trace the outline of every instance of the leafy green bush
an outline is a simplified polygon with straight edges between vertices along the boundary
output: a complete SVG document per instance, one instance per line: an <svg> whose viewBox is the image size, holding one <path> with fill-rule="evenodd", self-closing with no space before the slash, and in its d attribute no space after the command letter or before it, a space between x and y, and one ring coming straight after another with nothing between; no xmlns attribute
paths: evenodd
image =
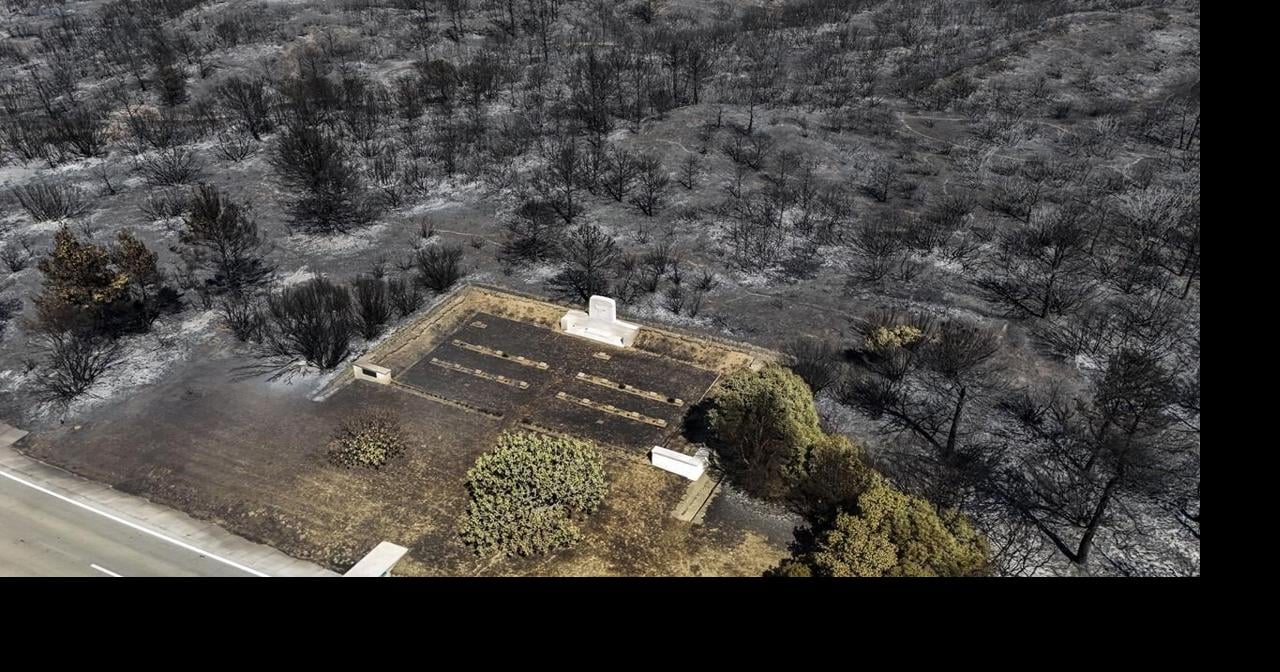
<svg viewBox="0 0 1280 672"><path fill-rule="evenodd" d="M891 326L878 326L865 337L864 346L872 352L878 352L895 348L909 347L918 343L924 338L925 334L918 326L906 324Z"/></svg>
<svg viewBox="0 0 1280 672"><path fill-rule="evenodd" d="M820 426L813 397L807 384L797 375L779 365L769 365L758 371L743 370L727 378L714 399L715 406L708 415L710 426L721 446L728 467L742 486L761 496L775 498L783 496L803 475L805 462L811 448L827 440L826 435Z"/></svg>
<svg viewBox="0 0 1280 672"><path fill-rule="evenodd" d="M480 554L500 553L528 556L570 547L580 541L582 535L573 519L594 512L607 492L601 452L592 443L575 439L552 437L528 432L500 434L494 450L481 456L467 475L472 500L461 526L462 538Z"/></svg>
<svg viewBox="0 0 1280 672"><path fill-rule="evenodd" d="M363 467L377 469L404 450L405 442L399 421L391 413L376 411L351 418L344 422L329 445L329 459L336 464L349 467Z"/></svg>
<svg viewBox="0 0 1280 672"><path fill-rule="evenodd" d="M957 512L945 510L939 514L927 500L897 491L883 477L875 476L872 485L860 496L855 511L838 513L833 525L820 536L812 553L783 563L773 574L784 576L807 576L800 564L816 575L839 577L918 576L970 576L985 573L988 550L986 539L974 530L966 518Z"/></svg>
<svg viewBox="0 0 1280 672"><path fill-rule="evenodd" d="M796 485L793 495L797 508L810 519L826 520L838 510L853 507L859 498L872 484L876 474L864 461L863 450L843 435L832 434L810 448L804 467L804 476Z"/></svg>

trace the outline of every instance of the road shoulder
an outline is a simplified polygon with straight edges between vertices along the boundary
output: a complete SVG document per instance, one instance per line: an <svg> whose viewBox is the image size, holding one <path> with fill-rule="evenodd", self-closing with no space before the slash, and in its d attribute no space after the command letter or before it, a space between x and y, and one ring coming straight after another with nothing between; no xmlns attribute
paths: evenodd
<svg viewBox="0 0 1280 672"><path fill-rule="evenodd" d="M184 513L114 489L30 458L20 453L13 445L27 433L0 422L0 476L43 491L49 496L60 498L104 516L104 524L123 524L234 565L242 566L255 573L281 577L340 576L316 564L296 559L268 546L255 543L233 534L211 523L197 520Z"/></svg>

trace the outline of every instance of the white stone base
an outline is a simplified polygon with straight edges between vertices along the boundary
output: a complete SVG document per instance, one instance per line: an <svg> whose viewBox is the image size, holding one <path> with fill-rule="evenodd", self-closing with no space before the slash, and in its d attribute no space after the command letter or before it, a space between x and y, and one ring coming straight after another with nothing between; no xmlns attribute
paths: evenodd
<svg viewBox="0 0 1280 672"><path fill-rule="evenodd" d="M704 457L690 456L658 446L654 446L651 451L651 465L694 481L702 477L706 470L707 463Z"/></svg>
<svg viewBox="0 0 1280 672"><path fill-rule="evenodd" d="M570 310L560 320L561 328L565 333L603 343L616 347L630 347L639 333L640 326L618 320L607 322L595 320L585 312L577 310Z"/></svg>
<svg viewBox="0 0 1280 672"><path fill-rule="evenodd" d="M365 362L359 362L353 363L353 371L354 377L358 380L365 380L381 384L388 385L392 382L391 369Z"/></svg>

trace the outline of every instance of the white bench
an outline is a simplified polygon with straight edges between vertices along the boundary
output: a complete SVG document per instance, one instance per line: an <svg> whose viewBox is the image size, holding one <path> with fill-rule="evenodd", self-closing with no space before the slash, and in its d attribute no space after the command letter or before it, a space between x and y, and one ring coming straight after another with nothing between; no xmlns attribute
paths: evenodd
<svg viewBox="0 0 1280 672"><path fill-rule="evenodd" d="M641 327L637 325L616 319L616 302L611 298L600 296L591 296L589 303L589 312L570 310L560 320L561 329L566 333L617 347L628 347L632 345Z"/></svg>
<svg viewBox="0 0 1280 672"><path fill-rule="evenodd" d="M705 458L700 456L690 456L659 446L654 446L651 451L651 465L695 481L705 473L707 462Z"/></svg>

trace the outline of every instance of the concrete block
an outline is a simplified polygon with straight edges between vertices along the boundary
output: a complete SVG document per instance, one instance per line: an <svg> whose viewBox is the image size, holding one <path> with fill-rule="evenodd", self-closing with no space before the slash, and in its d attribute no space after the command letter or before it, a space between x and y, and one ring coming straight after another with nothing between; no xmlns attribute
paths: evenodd
<svg viewBox="0 0 1280 672"><path fill-rule="evenodd" d="M407 553L408 548L386 541L380 543L343 575L347 577L376 577L387 576L396 563Z"/></svg>
<svg viewBox="0 0 1280 672"><path fill-rule="evenodd" d="M359 380L365 380L381 384L388 385L392 383L391 369L366 362L357 361L353 365L353 373L355 378Z"/></svg>
<svg viewBox="0 0 1280 672"><path fill-rule="evenodd" d="M706 460L701 457L690 456L658 446L654 446L651 451L651 464L656 467L674 473L691 480L695 481L702 477L706 470L707 464Z"/></svg>

